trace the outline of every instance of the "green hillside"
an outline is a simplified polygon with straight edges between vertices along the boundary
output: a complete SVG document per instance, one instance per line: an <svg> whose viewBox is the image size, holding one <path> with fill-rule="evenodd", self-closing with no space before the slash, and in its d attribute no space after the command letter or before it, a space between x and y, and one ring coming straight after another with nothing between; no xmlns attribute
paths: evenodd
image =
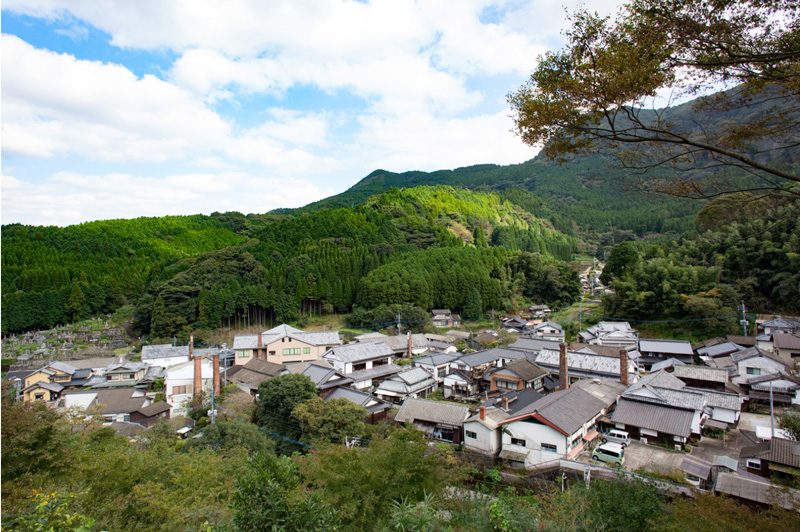
<svg viewBox="0 0 800 532"><path fill-rule="evenodd" d="M501 306L514 297L525 297L523 289L512 286L512 277L524 269L549 267L556 284L578 286L563 262L577 250L577 240L495 193L481 193L448 187L421 187L388 191L354 208L321 209L286 215L245 215L235 213L95 222L65 228L14 226L3 227L3 333L50 326L114 309L126 302L136 303L135 323L140 332L164 337L194 329L298 319L303 313L348 312L357 304L368 307L406 302L406 297L394 296L371 287L370 298L361 297L363 279L372 271L398 260L425 263L433 250L447 248L452 280L448 279L450 292L440 289L438 279L429 292L442 295L425 299L461 310L467 299L453 300L452 292L469 293L472 286L492 286L481 294L488 306ZM518 261L526 253L526 265Z"/></svg>

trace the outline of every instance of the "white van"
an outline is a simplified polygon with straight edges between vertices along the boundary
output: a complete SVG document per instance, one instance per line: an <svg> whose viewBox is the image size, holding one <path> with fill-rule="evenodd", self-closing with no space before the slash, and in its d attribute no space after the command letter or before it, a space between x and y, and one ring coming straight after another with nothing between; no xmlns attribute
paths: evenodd
<svg viewBox="0 0 800 532"><path fill-rule="evenodd" d="M625 431L617 429L612 429L607 432L602 434L602 443L612 442L617 443L624 447L630 444L630 439L629 434Z"/></svg>
<svg viewBox="0 0 800 532"><path fill-rule="evenodd" d="M624 464L624 448L619 444L610 442L608 443L604 443L594 449L592 453L592 458L597 461L603 462L620 467Z"/></svg>

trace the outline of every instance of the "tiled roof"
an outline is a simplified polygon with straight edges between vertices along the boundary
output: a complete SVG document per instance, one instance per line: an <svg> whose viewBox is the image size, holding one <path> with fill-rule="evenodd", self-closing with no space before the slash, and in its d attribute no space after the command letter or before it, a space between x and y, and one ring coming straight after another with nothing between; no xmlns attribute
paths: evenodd
<svg viewBox="0 0 800 532"><path fill-rule="evenodd" d="M160 401L139 409L135 411L147 417L151 417L167 411L171 408L169 404L164 401Z"/></svg>
<svg viewBox="0 0 800 532"><path fill-rule="evenodd" d="M324 397L327 402L334 399L345 399L353 403L366 408L369 413L381 412L390 408L389 404L381 400L369 393L345 387L339 387Z"/></svg>
<svg viewBox="0 0 800 532"><path fill-rule="evenodd" d="M509 417L509 414L499 407L487 407L485 411L485 418L480 420L480 411L469 417L465 422L466 423L477 422L492 430L496 429L500 424L503 421Z"/></svg>
<svg viewBox="0 0 800 532"><path fill-rule="evenodd" d="M620 361L619 357L610 357L596 354L572 352L567 352L569 371L583 372L594 374L598 374L618 376L620 371ZM535 361L538 365L551 368L559 368L559 352L547 349L543 349L536 357ZM632 364L629 360L629 373Z"/></svg>
<svg viewBox="0 0 800 532"><path fill-rule="evenodd" d="M603 400L577 387L573 387L565 390L558 391L550 394L520 410L512 417L505 421L505 423L537 414L541 416L560 429L563 433L568 435L572 434L588 421L608 406Z"/></svg>
<svg viewBox="0 0 800 532"><path fill-rule="evenodd" d="M334 331L330 332L305 332L285 324L283 324L261 333L262 341L262 345L265 346L285 337L290 337L311 345L322 346L329 346L342 344L338 332ZM253 335L240 335L234 337L234 342L233 349L237 350L242 349L256 349L258 346L258 334Z"/></svg>
<svg viewBox="0 0 800 532"><path fill-rule="evenodd" d="M795 349L800 350L800 336L795 334L783 333L777 333L773 335L773 344L775 348L784 349Z"/></svg>
<svg viewBox="0 0 800 532"><path fill-rule="evenodd" d="M728 355L746 349L732 342L726 342L714 345L697 349L697 353L701 355L713 357Z"/></svg>
<svg viewBox="0 0 800 532"><path fill-rule="evenodd" d="M673 374L675 377L719 383L725 383L729 381L729 376L727 370L693 365L680 365L674 367Z"/></svg>
<svg viewBox="0 0 800 532"><path fill-rule="evenodd" d="M456 354L446 353L434 353L427 355L418 357L414 359L414 365L425 365L436 366L444 364L449 364L460 356Z"/></svg>
<svg viewBox="0 0 800 532"><path fill-rule="evenodd" d="M378 358L383 358L394 354L393 350L383 342L367 342L365 343L357 343L338 346L331 348L323 357L327 359L338 360L344 363L351 363L370 360Z"/></svg>
<svg viewBox="0 0 800 532"><path fill-rule="evenodd" d="M524 358L524 354L519 351L502 348L495 348L474 353L463 355L453 362L459 362L465 364L470 367L474 367L498 361L502 359L518 360Z"/></svg>
<svg viewBox="0 0 800 532"><path fill-rule="evenodd" d="M460 404L441 401L433 401L420 399L408 398L403 403L394 419L399 422L407 422L422 421L453 426L462 426L464 422L469 416L469 408Z"/></svg>
<svg viewBox="0 0 800 532"><path fill-rule="evenodd" d="M522 359L509 363L506 367L498 369L493 373L502 372L511 372L515 374L525 381L529 382L549 374L549 371L526 359Z"/></svg>
<svg viewBox="0 0 800 532"><path fill-rule="evenodd" d="M693 356L693 352L691 344L687 341L675 340L651 339L639 339L639 349L641 352L654 353L661 353L675 355Z"/></svg>
<svg viewBox="0 0 800 532"><path fill-rule="evenodd" d="M403 368L401 366L394 364L388 364L350 373L346 376L350 378L355 382L364 381L382 377L400 372Z"/></svg>
<svg viewBox="0 0 800 532"><path fill-rule="evenodd" d="M684 365L686 364L678 359L670 358L665 360L658 362L652 365L650 371L655 372L665 369L674 367L680 365Z"/></svg>
<svg viewBox="0 0 800 532"><path fill-rule="evenodd" d="M766 321L762 323L762 327L777 328L800 328L800 321L788 318L776 317L776 318Z"/></svg>
<svg viewBox="0 0 800 532"><path fill-rule="evenodd" d="M664 433L686 437L690 436L693 412L689 410L682 410L656 404L646 403L620 398L611 417L612 422L644 428Z"/></svg>
<svg viewBox="0 0 800 532"><path fill-rule="evenodd" d="M543 349L553 349L558 350L559 342L555 341L524 337L518 339L507 347L510 349L514 349L516 350L537 352Z"/></svg>

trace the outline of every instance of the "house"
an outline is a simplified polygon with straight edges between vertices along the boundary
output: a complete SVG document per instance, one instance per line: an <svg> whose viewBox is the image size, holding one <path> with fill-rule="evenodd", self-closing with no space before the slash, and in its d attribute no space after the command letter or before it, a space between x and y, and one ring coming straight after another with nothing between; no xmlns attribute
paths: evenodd
<svg viewBox="0 0 800 532"><path fill-rule="evenodd" d="M531 388L539 392L544 391L544 380L551 372L533 363L526 359L522 359L509 363L507 366L490 370L489 379L489 391L497 391L520 390Z"/></svg>
<svg viewBox="0 0 800 532"><path fill-rule="evenodd" d="M652 365L663 361L672 358L679 360L685 364L692 364L694 361L694 352L692 346L688 341L655 339L643 339L639 339L639 351L641 355L640 363L645 370L650 370Z"/></svg>
<svg viewBox="0 0 800 532"><path fill-rule="evenodd" d="M432 309L432 322L435 327L455 327L461 325L461 317L457 314L453 314L450 309Z"/></svg>
<svg viewBox="0 0 800 532"><path fill-rule="evenodd" d="M800 334L800 321L792 318L784 318L780 316L762 322L758 324L758 331L762 334L773 335L780 332L787 333L796 333Z"/></svg>
<svg viewBox="0 0 800 532"><path fill-rule="evenodd" d="M493 344L498 341L499 335L496 331L492 330L486 330L474 336L474 342L479 345L484 346Z"/></svg>
<svg viewBox="0 0 800 532"><path fill-rule="evenodd" d="M437 383L432 374L420 367L412 367L399 372L384 380L379 384L375 390L375 395L381 399L395 403L399 403L410 397L415 398L419 396L425 397L437 387Z"/></svg>
<svg viewBox="0 0 800 532"><path fill-rule="evenodd" d="M531 404L498 423L502 427L502 448L499 457L515 465L527 468L543 463L562 458L574 458L584 449L586 444L599 436L596 427L597 420L605 415L623 389L622 385L609 381L599 380L595 382L591 381L554 392ZM595 392L587 391L586 387L603 387L606 392Z"/></svg>
<svg viewBox="0 0 800 532"><path fill-rule="evenodd" d="M392 405L381 400L369 393L346 387L336 387L323 398L327 401L335 399L345 399L359 406L364 407L367 411L366 422L373 424L386 418L386 414Z"/></svg>
<svg viewBox="0 0 800 532"><path fill-rule="evenodd" d="M384 342L366 342L335 346L326 351L323 356L335 369L344 375L380 367L391 365L395 357L394 351Z"/></svg>
<svg viewBox="0 0 800 532"><path fill-rule="evenodd" d="M480 391L479 379L475 378L470 371L454 369L444 377L442 382L443 386L443 393L445 398L468 399L475 397Z"/></svg>
<svg viewBox="0 0 800 532"><path fill-rule="evenodd" d="M445 335L454 339L454 342L463 341L468 341L471 336L469 332L456 330L450 330L446 331Z"/></svg>
<svg viewBox="0 0 800 532"><path fill-rule="evenodd" d="M285 324L283 324L255 335L239 335L234 337L235 365L243 365L253 358L260 359L279 364L288 364L318 360L333 347L342 343L338 332L305 332Z"/></svg>
<svg viewBox="0 0 800 532"><path fill-rule="evenodd" d="M597 324L588 328L586 331L582 331L578 333L578 340L583 343L621 347L628 346L636 346L638 343L638 333L632 328L628 322L622 322L602 321Z"/></svg>
<svg viewBox="0 0 800 532"><path fill-rule="evenodd" d="M440 401L432 401L413 398L406 398L395 417L395 421L402 423L411 423L418 429L426 433L430 438L460 444L463 440L462 433L464 422L470 416L469 408L462 405Z"/></svg>
<svg viewBox="0 0 800 532"><path fill-rule="evenodd" d="M304 375L310 378L315 385L319 394L324 398L333 391L340 387L349 386L353 384L353 379L345 376L340 372L331 367L325 360L321 360L302 364L295 364L289 367L290 372Z"/></svg>
<svg viewBox="0 0 800 532"><path fill-rule="evenodd" d="M747 470L751 472L767 478L774 476L779 476L791 481L800 480L800 442L776 437L753 446L745 447L740 453L740 458L745 460Z"/></svg>
<svg viewBox="0 0 800 532"><path fill-rule="evenodd" d="M450 364L460 356L456 354L446 353L431 353L415 358L413 365L416 367L422 367L432 374L440 385L446 376L450 373Z"/></svg>
<svg viewBox="0 0 800 532"><path fill-rule="evenodd" d="M751 377L741 383L741 387L745 396L751 401L769 402L770 398L774 404L787 406L796 405L800 405L800 379L792 375L781 369L774 373L766 373L762 375Z"/></svg>
<svg viewBox="0 0 800 532"><path fill-rule="evenodd" d="M160 421L169 419L171 408L169 404L164 401L160 401L146 406L141 407L130 413L130 422L138 424L148 428L154 425Z"/></svg>
<svg viewBox="0 0 800 532"><path fill-rule="evenodd" d="M492 367L503 366L513 361L526 358L524 353L518 350L513 350L505 348L495 348L463 355L454 360L451 364L451 368L465 370L481 374L488 369Z"/></svg>
<svg viewBox="0 0 800 532"><path fill-rule="evenodd" d="M99 416L110 422L113 421L128 422L132 421L132 414L151 405L152 402L143 391L130 388L119 388L65 392L59 406L67 410L76 410ZM151 413L154 409L144 411L155 416L159 414ZM146 417L140 413L140 418ZM158 409L162 408L161 404Z"/></svg>
<svg viewBox="0 0 800 532"><path fill-rule="evenodd" d="M550 317L552 311L549 306L541 304L531 305L528 310L533 318L538 319L546 319Z"/></svg>
<svg viewBox="0 0 800 532"><path fill-rule="evenodd" d="M563 329L558 323L547 321L533 327L532 332L533 337L551 341L562 342L565 340L565 334Z"/></svg>
<svg viewBox="0 0 800 532"><path fill-rule="evenodd" d="M165 369L164 383L166 399L171 408L170 414L172 417L185 415L189 404L195 399L201 396L209 396L213 393L217 396L220 392L220 380L219 357L212 358L197 356L193 356L191 361L171 366Z"/></svg>
<svg viewBox="0 0 800 532"><path fill-rule="evenodd" d="M706 367L708 366L684 365L673 366L672 374L678 378L689 386L724 392L728 387L730 379L729 372L725 369Z"/></svg>
<svg viewBox="0 0 800 532"><path fill-rule="evenodd" d="M739 385L747 385L750 380L763 375L776 374L789 369L787 364L770 353L755 347L733 353L730 358L732 365L733 375L731 379L732 382Z"/></svg>
<svg viewBox="0 0 800 532"><path fill-rule="evenodd" d="M91 369L77 369L71 365L60 361L53 361L44 366L29 373L20 379L22 388L21 393L22 400L26 402L40 401L49 402L57 400L65 390L85 387L91 378Z"/></svg>
<svg viewBox="0 0 800 532"><path fill-rule="evenodd" d="M531 388L519 391L511 391L491 399L482 404L478 412L466 420L464 424L464 446L469 449L484 454L497 455L502 448L500 423L529 405L540 399L544 396Z"/></svg>
<svg viewBox="0 0 800 532"><path fill-rule="evenodd" d="M261 384L266 381L278 376L289 373L288 369L283 365L274 363L259 359L252 359L242 366L234 366L227 374L227 380L252 396L256 395Z"/></svg>
<svg viewBox="0 0 800 532"><path fill-rule="evenodd" d="M796 371L800 369L800 334L795 333L777 332L772 335L773 351L775 355L792 369Z"/></svg>
<svg viewBox="0 0 800 532"><path fill-rule="evenodd" d="M376 387L385 380L405 369L397 364L389 364L376 366L371 368L353 372L347 375L353 382L352 386L357 389L364 390Z"/></svg>
<svg viewBox="0 0 800 532"><path fill-rule="evenodd" d="M501 318L500 320L503 326L507 331L512 332L522 332L528 329L530 324L528 320L518 315Z"/></svg>
<svg viewBox="0 0 800 532"><path fill-rule="evenodd" d="M109 365L105 370L101 382L92 385L92 388L107 388L134 387L144 380L149 368L147 364L140 362L121 360Z"/></svg>
<svg viewBox="0 0 800 532"><path fill-rule="evenodd" d="M748 349L732 342L728 341L711 345L704 345L696 348L695 350L700 358L707 362L710 359L716 359L722 357L730 356L734 353Z"/></svg>
<svg viewBox="0 0 800 532"><path fill-rule="evenodd" d="M676 366L683 365L686 364L677 359L673 358L670 358L663 361L655 363L651 366L649 371L653 373L660 371L672 372Z"/></svg>

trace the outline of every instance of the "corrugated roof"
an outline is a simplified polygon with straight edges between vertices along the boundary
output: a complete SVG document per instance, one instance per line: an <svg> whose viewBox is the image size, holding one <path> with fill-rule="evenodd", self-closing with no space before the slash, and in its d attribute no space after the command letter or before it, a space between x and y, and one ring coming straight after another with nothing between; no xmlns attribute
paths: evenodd
<svg viewBox="0 0 800 532"><path fill-rule="evenodd" d="M403 403L394 419L399 422L405 422L424 421L432 423L454 426L462 426L464 422L469 416L469 408L459 404L440 401L433 401L420 399L408 398Z"/></svg>
<svg viewBox="0 0 800 532"><path fill-rule="evenodd" d="M693 356L693 350L691 344L687 341L659 339L639 339L639 349L641 352L654 353L659 353L675 355Z"/></svg>
<svg viewBox="0 0 800 532"><path fill-rule="evenodd" d="M785 487L781 487L762 481L743 477L733 473L721 472L717 477L714 487L715 492L769 505L778 505L790 510L796 510L800 503L800 491Z"/></svg>
<svg viewBox="0 0 800 532"><path fill-rule="evenodd" d="M800 442L779 438L770 439L767 449L755 455L761 458L771 462L792 467L800 468Z"/></svg>
<svg viewBox="0 0 800 532"><path fill-rule="evenodd" d="M711 464L694 459L686 458L681 462L681 470L686 473L693 475L702 479L708 479L711 471Z"/></svg>
<svg viewBox="0 0 800 532"><path fill-rule="evenodd" d="M325 353L324 358L329 359L338 360L345 363L351 363L371 360L378 358L383 358L394 354L393 350L383 342L368 342L364 343L356 343L338 346L332 348Z"/></svg>
<svg viewBox="0 0 800 532"><path fill-rule="evenodd" d="M693 412L689 410L682 410L660 405L640 402L620 398L611 417L612 422L644 428L663 433L687 437L691 434L691 427L693 416Z"/></svg>

